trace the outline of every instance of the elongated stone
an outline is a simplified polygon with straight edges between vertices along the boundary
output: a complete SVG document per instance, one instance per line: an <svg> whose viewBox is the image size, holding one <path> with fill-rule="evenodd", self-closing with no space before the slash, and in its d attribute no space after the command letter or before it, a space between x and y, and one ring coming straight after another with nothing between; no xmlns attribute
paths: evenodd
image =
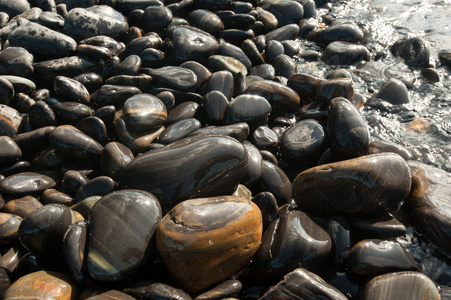
<svg viewBox="0 0 451 300"><path fill-rule="evenodd" d="M261 212L255 204L241 197L227 196L185 200L173 208L162 220L157 231L157 248L164 261L167 268L173 279L177 282L188 292L195 292L218 283L243 269L249 262L259 247L262 231L262 223Z"/></svg>
<svg viewBox="0 0 451 300"><path fill-rule="evenodd" d="M243 146L239 142L232 138L216 136L198 136L183 139L159 149L154 150L136 158L124 168L121 174L121 184L126 187L145 190L155 195L160 201L163 211L167 211L180 201L195 197L204 197L227 194L233 191L243 177L248 163L248 157Z"/></svg>
<svg viewBox="0 0 451 300"><path fill-rule="evenodd" d="M151 239L162 217L161 207L157 199L151 194L144 191L134 190L123 190L108 194L98 201L92 209L90 215L91 225L88 257L87 258L88 270L91 277L101 281L117 281L131 275L142 267L147 261L152 252Z"/></svg>
<svg viewBox="0 0 451 300"><path fill-rule="evenodd" d="M395 207L409 195L411 184L411 176L409 168L403 158L396 154L387 153L370 155L344 161L317 166L300 173L293 182L293 196L299 208L306 211L317 212L323 214L347 214L381 212Z"/></svg>
<svg viewBox="0 0 451 300"><path fill-rule="evenodd" d="M77 45L75 40L69 36L53 30L34 22L30 22L21 26L20 26L12 32L8 37L8 39L11 45L17 47L22 47L33 53L54 57L61 57L68 56L75 51Z"/></svg>
<svg viewBox="0 0 451 300"><path fill-rule="evenodd" d="M11 195L22 195L39 192L49 188L55 187L57 183L56 177L52 175L52 177L48 176L44 173L40 174L35 172L24 172L15 174L9 176L0 181L0 189L5 193Z"/></svg>

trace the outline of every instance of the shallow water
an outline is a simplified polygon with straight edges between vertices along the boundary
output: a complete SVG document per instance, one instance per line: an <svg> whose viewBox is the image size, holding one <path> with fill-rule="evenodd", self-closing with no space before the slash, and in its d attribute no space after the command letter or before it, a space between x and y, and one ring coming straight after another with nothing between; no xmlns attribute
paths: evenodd
<svg viewBox="0 0 451 300"><path fill-rule="evenodd" d="M371 136L398 143L406 147L416 159L451 172L451 71L439 63L438 54L443 50L451 50L451 1L417 0L348 0L332 2L330 11L319 9L318 19L322 18L321 13L333 16L336 22L355 22L365 31L365 46L371 51L372 59L366 66L347 67L353 74L356 91L368 99L378 91L387 78L396 77L404 81L409 88L411 102L406 105L391 106L386 103L373 103L365 106L362 111L369 125ZM432 83L422 76L419 69L410 69L391 55L389 47L398 40L410 37L420 37L429 42L431 49L431 60L440 76L440 82ZM299 61L300 71L316 75L323 76L333 68L320 62L313 64ZM315 49L313 45L305 42L306 47Z"/></svg>
<svg viewBox="0 0 451 300"><path fill-rule="evenodd" d="M336 22L356 22L365 32L365 46L371 51L372 60L364 66L344 66L352 72L356 91L368 99L379 90L388 77L396 77L408 84L411 103L404 105L391 106L387 103L374 103L365 105L362 112L369 126L371 135L383 140L395 142L407 148L415 159L451 172L451 70L439 63L438 54L443 50L451 51L451 1L419 0L348 0L332 2L331 9L319 9L317 18L321 21L321 13L333 16ZM440 287L451 286L451 258L435 246L424 236L418 233L413 227L409 227L407 235L398 239L409 251L419 265L419 271L427 275ZM440 76L440 82L432 83L422 76L419 69L411 69L391 55L389 47L398 40L410 37L420 37L429 42L431 51L431 61ZM339 66L332 67L320 62L308 63L301 60L298 65L301 72L307 73L324 77L329 71ZM303 42L306 48L317 49L313 43ZM375 60L376 55L384 58Z"/></svg>

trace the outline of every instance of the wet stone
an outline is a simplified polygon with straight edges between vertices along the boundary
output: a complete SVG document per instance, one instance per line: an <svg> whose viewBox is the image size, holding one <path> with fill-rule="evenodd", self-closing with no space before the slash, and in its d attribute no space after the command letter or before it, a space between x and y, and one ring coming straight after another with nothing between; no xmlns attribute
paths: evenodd
<svg viewBox="0 0 451 300"><path fill-rule="evenodd" d="M412 174L412 191L402 207L408 214L410 219L418 230L424 233L434 242L447 252L451 252L451 247L449 234L450 230L451 222L450 210L451 196L450 192L451 188L451 174L442 170L419 162L409 161L408 164Z"/></svg>
<svg viewBox="0 0 451 300"><path fill-rule="evenodd" d="M364 61L370 61L370 53L366 47L362 45L358 45L340 41L336 41L331 43L325 48L322 60L326 63L330 65L356 65Z"/></svg>
<svg viewBox="0 0 451 300"><path fill-rule="evenodd" d="M381 212L395 207L407 197L410 191L411 181L410 171L403 158L395 154L375 154L339 162L322 165L308 169L297 176L293 183L293 197L300 209L323 214L348 214ZM318 193L319 189L323 193Z"/></svg>
<svg viewBox="0 0 451 300"><path fill-rule="evenodd" d="M53 80L54 86L54 90L58 97L62 100L66 102L78 102L84 104L88 104L90 101L90 96L89 92L83 84L73 79L63 76L58 76Z"/></svg>
<svg viewBox="0 0 451 300"><path fill-rule="evenodd" d="M180 67L170 66L166 66L161 68L155 69L144 69L148 75L152 76L152 77L160 87L172 88L176 90L185 91L189 91L193 89L196 85L197 81L197 77L194 72L189 69L184 68Z"/></svg>
<svg viewBox="0 0 451 300"><path fill-rule="evenodd" d="M133 287L125 288L124 290L127 294L132 296L138 299L146 297L151 298L162 299L167 298L171 299L171 298L179 300L192 300L191 296L182 290L163 283L152 283L152 284L140 287Z"/></svg>
<svg viewBox="0 0 451 300"><path fill-rule="evenodd" d="M8 80L4 78L0 78L0 104L9 105L10 103L13 99L15 95L15 92L13 84Z"/></svg>
<svg viewBox="0 0 451 300"><path fill-rule="evenodd" d="M126 187L145 190L155 195L160 201L163 211L167 211L177 203L188 198L221 195L231 192L242 179L248 163L247 155L243 146L237 141L231 138L216 136L196 136L186 138L175 142L162 148L156 149L136 158L124 168L121 174L121 184ZM178 172L172 172L172 167L177 168ZM186 178L194 179L187 182ZM150 181L146 178L154 178Z"/></svg>
<svg viewBox="0 0 451 300"><path fill-rule="evenodd" d="M0 166L3 166L7 164L13 163L21 159L22 155L22 151L21 150L14 140L8 136L0 136L0 146L1 144L0 153Z"/></svg>
<svg viewBox="0 0 451 300"><path fill-rule="evenodd" d="M61 204L67 206L74 204L74 199L70 196L66 194L55 189L47 189L43 191L43 192L40 199L43 204Z"/></svg>
<svg viewBox="0 0 451 300"><path fill-rule="evenodd" d="M92 278L102 281L116 281L131 275L144 266L153 251L151 243L151 239L162 217L162 212L158 200L151 194L143 191L133 190L123 190L108 194L100 199L93 207L90 214L91 225L89 247L89 253L87 259L89 273Z"/></svg>
<svg viewBox="0 0 451 300"><path fill-rule="evenodd" d="M108 176L97 176L84 184L79 188L75 194L74 199L76 203L78 203L87 198L98 195L102 196L110 193L114 191L116 186L116 182Z"/></svg>
<svg viewBox="0 0 451 300"><path fill-rule="evenodd" d="M70 208L60 204L48 204L31 212L28 216L24 218L19 227L19 237L22 244L30 251L39 256L56 257L61 257L61 250L63 237L69 225L74 222L74 216Z"/></svg>
<svg viewBox="0 0 451 300"><path fill-rule="evenodd" d="M195 292L206 288L218 283L243 269L249 262L259 247L262 231L262 225L261 212L255 204L241 197L227 196L185 200L173 208L162 220L157 230L157 248L169 272L174 279L178 283L188 292ZM246 228L255 228L251 232ZM176 246L181 244L181 248Z"/></svg>
<svg viewBox="0 0 451 300"><path fill-rule="evenodd" d="M69 226L64 236L62 248L64 252L64 256L73 277L77 282L81 286L86 285L88 280L88 275L85 258L87 257L87 253L88 229L88 221L79 221Z"/></svg>
<svg viewBox="0 0 451 300"><path fill-rule="evenodd" d="M206 91L208 92L219 91L225 96L228 101L230 101L233 95L234 91L234 78L231 72L227 70L217 71L211 74L207 82Z"/></svg>
<svg viewBox="0 0 451 300"><path fill-rule="evenodd" d="M190 136L194 136L199 135L204 136L215 135L228 136L233 138L241 142L247 139L249 135L249 127L247 123L239 123L235 124L221 126L209 126L201 128L197 130L190 134Z"/></svg>
<svg viewBox="0 0 451 300"><path fill-rule="evenodd" d="M63 125L58 127L49 135L50 143L63 153L71 157L78 159L89 161L97 161L100 157L103 147L99 143L76 128L70 125Z"/></svg>
<svg viewBox="0 0 451 300"><path fill-rule="evenodd" d="M189 26L178 26L169 30L168 35L170 41L168 45L169 56L176 62L180 63L185 61L192 60L200 62L204 61L218 50L219 44L213 36L202 30Z"/></svg>
<svg viewBox="0 0 451 300"><path fill-rule="evenodd" d="M332 244L330 237L327 232L318 225L307 215L300 211L291 211L282 215L270 224L263 236L261 245L257 253L254 261L253 270L258 278L264 279L266 276L278 278L298 268L303 268L310 269L318 266L326 261L331 249Z"/></svg>
<svg viewBox="0 0 451 300"><path fill-rule="evenodd" d="M38 101L33 105L31 106L28 112L31 127L36 130L40 128L49 127L53 127L56 123L56 117L55 113L48 103L42 101Z"/></svg>
<svg viewBox="0 0 451 300"><path fill-rule="evenodd" d="M247 75L247 69L245 65L238 60L232 57L220 55L211 55L208 59L206 63L207 66L214 71L219 71L224 70L228 71L234 75L236 75L241 72L242 73L246 75Z"/></svg>
<svg viewBox="0 0 451 300"><path fill-rule="evenodd" d="M22 93L29 94L33 92L36 88L36 86L34 82L24 77L12 75L1 75L0 79L1 78L8 80L14 87L15 94L16 93Z"/></svg>
<svg viewBox="0 0 451 300"><path fill-rule="evenodd" d="M24 218L33 211L43 206L41 202L40 202L35 198L32 196L28 195L21 198L11 200L6 203L2 210L3 211L7 213L13 214L21 217Z"/></svg>
<svg viewBox="0 0 451 300"><path fill-rule="evenodd" d="M369 131L367 127L366 122L360 113L351 102L344 98L340 97L332 100L328 109L327 127L328 135L332 149L341 157L345 159L352 158L368 154L369 144Z"/></svg>
<svg viewBox="0 0 451 300"><path fill-rule="evenodd" d="M401 80L394 78L389 78L384 84L379 91L379 92L374 95L373 98L381 99L395 105L409 103L410 99L408 91L406 86Z"/></svg>
<svg viewBox="0 0 451 300"><path fill-rule="evenodd" d="M28 77L34 70L33 66L33 62L34 58L27 50L21 47L16 47L10 46L0 52L0 75L13 75L17 76Z"/></svg>
<svg viewBox="0 0 451 300"><path fill-rule="evenodd" d="M229 103L229 101L223 93L219 91L211 91L204 95L203 107L204 107L209 124L221 124L223 120L226 109Z"/></svg>
<svg viewBox="0 0 451 300"><path fill-rule="evenodd" d="M283 26L271 31L271 32L267 33L265 36L267 42L273 40L280 41L289 40L293 39L298 36L299 32L299 26L296 24L289 24L284 26Z"/></svg>
<svg viewBox="0 0 451 300"><path fill-rule="evenodd" d="M101 107L110 105L114 105L116 107L122 107L125 101L135 95L142 94L141 90L134 86L124 86L118 85L104 84L93 96L93 104L96 106Z"/></svg>
<svg viewBox="0 0 451 300"><path fill-rule="evenodd" d="M30 9L30 5L27 0L12 1L2 0L0 3L0 11L5 12L8 14L10 19L11 19L17 15L22 13L25 12Z"/></svg>
<svg viewBox="0 0 451 300"><path fill-rule="evenodd" d="M278 136L273 130L266 126L258 126L254 131L252 135L253 142L256 147L260 150L265 150L269 151L273 153L276 153L277 147L278 149L279 140Z"/></svg>
<svg viewBox="0 0 451 300"><path fill-rule="evenodd" d="M18 229L22 220L23 220L22 217L13 214L0 212L0 245L6 245L11 243L18 239Z"/></svg>
<svg viewBox="0 0 451 300"><path fill-rule="evenodd" d="M238 96L231 101L227 106L225 110L224 116L224 120L225 124L231 124L245 122L249 125L250 129L253 130L260 126L267 125L268 119L272 109L270 104L264 97L256 95L250 95L244 94Z"/></svg>
<svg viewBox="0 0 451 300"><path fill-rule="evenodd" d="M269 290L260 298L261 300L276 299L284 300L293 299L324 299L343 300L348 299L342 292L325 281L317 275L303 268L299 268L284 276L283 280Z"/></svg>
<svg viewBox="0 0 451 300"><path fill-rule="evenodd" d="M105 82L106 85L111 85L132 86L136 87L140 90L145 90L150 84L152 80L152 77L148 75L143 74L141 75L134 76L130 75L118 75L108 78Z"/></svg>
<svg viewBox="0 0 451 300"><path fill-rule="evenodd" d="M106 144L100 158L100 167L106 174L112 178L118 178L123 168L134 159L134 156L130 149L120 143L116 142L111 142Z"/></svg>
<svg viewBox="0 0 451 300"><path fill-rule="evenodd" d="M226 42L225 42L220 41L220 46L218 52L219 55L231 57L236 59L239 61L248 69L252 67L252 64L250 60L240 47L234 45Z"/></svg>
<svg viewBox="0 0 451 300"><path fill-rule="evenodd" d="M144 10L143 19L144 20L143 25L143 29L147 31L154 32L160 32L166 29L173 20L173 15L171 11L168 7L164 6L149 6Z"/></svg>
<svg viewBox="0 0 451 300"><path fill-rule="evenodd" d="M68 56L76 50L76 41L69 36L50 29L34 22L31 22L16 28L8 37L11 46L18 47L22 47L33 53L53 57L61 57Z"/></svg>
<svg viewBox="0 0 451 300"><path fill-rule="evenodd" d="M243 184L249 187L253 185L261 176L263 170L263 166L262 157L259 151L255 146L250 143L245 143L244 146L248 155L248 167L245 175L241 182Z"/></svg>
<svg viewBox="0 0 451 300"><path fill-rule="evenodd" d="M314 41L319 44L326 46L330 43L337 41L341 41L358 44L363 38L363 33L357 25L351 24L344 24L338 24L330 26L322 30L317 31L313 32L307 36L307 39Z"/></svg>
<svg viewBox="0 0 451 300"><path fill-rule="evenodd" d="M43 174L32 172L24 172L22 173L18 173L7 177L0 181L0 189L5 193L9 195L22 195L30 193L36 193L45 190L45 189L55 187L57 183L53 177L55 177L53 174L52 177Z"/></svg>
<svg viewBox="0 0 451 300"><path fill-rule="evenodd" d="M432 280L422 273L416 272L396 272L394 273L389 273L375 277L366 284L361 296L361 300L370 300L368 299L377 300L409 300L432 299L439 300L440 298L439 292Z"/></svg>
<svg viewBox="0 0 451 300"><path fill-rule="evenodd" d="M376 275L384 273L400 271L416 271L418 267L417 263L413 259L404 246L397 242L374 239L370 240L363 240L353 246L348 255L347 259L349 267L355 274L366 276Z"/></svg>
<svg viewBox="0 0 451 300"><path fill-rule="evenodd" d="M277 18L279 27L289 24L297 24L302 19L304 14L304 10L302 4L298 2L289 0L290 1L281 1L263 0L259 5L265 10L273 14Z"/></svg>
<svg viewBox="0 0 451 300"><path fill-rule="evenodd" d="M252 198L252 201L258 206L262 213L263 227L264 233L268 227L272 222L278 218L278 211L279 207L278 206L277 201L273 194L269 192L260 192Z"/></svg>
<svg viewBox="0 0 451 300"><path fill-rule="evenodd" d="M192 118L189 119L181 120L172 124L165 128L161 133L158 138L158 142L164 145L166 145L186 137L191 133L200 128L201 128L201 124L199 120Z"/></svg>
<svg viewBox="0 0 451 300"><path fill-rule="evenodd" d="M294 74L298 73L298 69L296 64L294 60L289 57L288 55L282 54L275 58L272 64L274 68L276 77L277 76L281 76L287 78L289 78Z"/></svg>
<svg viewBox="0 0 451 300"><path fill-rule="evenodd" d="M390 49L393 55L402 59L408 66L416 68L426 68L430 66L431 55L428 43L422 39L417 37L407 39L398 41L393 44Z"/></svg>
<svg viewBox="0 0 451 300"><path fill-rule="evenodd" d="M69 11L65 17L65 29L70 35L79 40L99 35L105 35L114 38L116 38L125 33L128 29L128 24L126 18L121 13L106 5L97 5L85 9L77 7Z"/></svg>
<svg viewBox="0 0 451 300"><path fill-rule="evenodd" d="M302 120L292 127L291 127L285 131L280 140L280 148L283 158L289 160L302 162L306 161L311 162L316 162L321 154L325 151L327 144L327 138L323 128L320 123L315 120Z"/></svg>
<svg viewBox="0 0 451 300"><path fill-rule="evenodd" d="M148 94L139 94L131 97L125 101L123 108L123 112L127 128L131 133L147 133L159 128L166 121L167 115L167 111L165 105L155 96Z"/></svg>
<svg viewBox="0 0 451 300"><path fill-rule="evenodd" d="M279 205L289 203L292 195L292 185L288 177L282 169L277 165L267 160L263 159L263 168L262 173L257 183L260 190L264 191L268 191L272 193L276 198Z"/></svg>
<svg viewBox="0 0 451 300"><path fill-rule="evenodd" d="M74 56L65 57L38 62L34 64L34 74L38 76L42 76L42 79L46 80L51 82L58 75L71 77L79 75L83 73L90 72L98 72L101 70L99 61L88 57Z"/></svg>
<svg viewBox="0 0 451 300"><path fill-rule="evenodd" d="M3 299L7 300L31 298L38 299L56 299L54 300L72 299L77 298L79 291L77 286L70 276L62 273L47 271L37 271L23 276L13 283L6 291Z"/></svg>
<svg viewBox="0 0 451 300"><path fill-rule="evenodd" d="M102 145L106 144L107 138L107 129L105 123L100 118L93 116L89 116L77 122L76 127L83 132L95 140Z"/></svg>
<svg viewBox="0 0 451 300"><path fill-rule="evenodd" d="M406 161L412 159L412 154L405 148L403 146L393 142L378 140L374 139L370 141L369 147L368 154L374 154L386 152L392 152L397 154L404 158Z"/></svg>
<svg viewBox="0 0 451 300"><path fill-rule="evenodd" d="M352 79L348 78L333 78L325 80L321 81L321 82L317 88L317 96L320 100L325 101L328 103L333 99L338 97L342 97L348 99L349 101L353 101L354 95L354 84Z"/></svg>
<svg viewBox="0 0 451 300"><path fill-rule="evenodd" d="M356 216L350 219L353 229L355 234L362 237L370 238L387 239L395 237L399 237L403 235L407 232L406 226L399 221L390 213L386 212L386 213L368 215L360 216Z"/></svg>
<svg viewBox="0 0 451 300"><path fill-rule="evenodd" d="M331 238L332 242L332 246L331 255L333 264L337 270L344 271L347 266L347 258L353 244L353 238L351 228L351 226L347 220L347 219L341 216L333 216L327 220L326 227L327 231Z"/></svg>
<svg viewBox="0 0 451 300"><path fill-rule="evenodd" d="M299 109L300 101L299 95L293 90L285 85L268 80L258 81L250 84L245 92L247 94L258 95L263 97L268 100L272 107L273 113L277 114L281 112L294 112Z"/></svg>
<svg viewBox="0 0 451 300"><path fill-rule="evenodd" d="M234 279L230 279L225 281L212 289L199 295L194 299L197 300L210 300L230 298L237 297L240 292L242 288L242 283L238 280Z"/></svg>

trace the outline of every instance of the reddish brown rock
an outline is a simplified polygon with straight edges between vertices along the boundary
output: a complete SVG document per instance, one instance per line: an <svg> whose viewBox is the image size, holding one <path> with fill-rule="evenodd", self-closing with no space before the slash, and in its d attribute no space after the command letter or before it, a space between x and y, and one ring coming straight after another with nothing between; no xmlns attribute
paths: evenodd
<svg viewBox="0 0 451 300"><path fill-rule="evenodd" d="M172 278L185 290L189 292L198 291L218 283L242 270L250 261L256 252L260 244L262 233L262 217L259 208L252 202L240 197L228 196L215 197L187 200L175 206L162 220L157 231L157 248Z"/></svg>

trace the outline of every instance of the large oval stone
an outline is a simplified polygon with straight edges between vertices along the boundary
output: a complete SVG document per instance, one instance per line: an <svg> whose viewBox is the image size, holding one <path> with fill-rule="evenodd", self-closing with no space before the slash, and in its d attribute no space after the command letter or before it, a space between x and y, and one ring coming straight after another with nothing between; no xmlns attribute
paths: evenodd
<svg viewBox="0 0 451 300"><path fill-rule="evenodd" d="M142 267L152 253L151 239L162 217L161 207L157 199L151 194L144 191L134 190L121 190L105 195L95 204L90 213L91 225L88 258L87 257L88 271L92 278L102 281L117 281L131 275Z"/></svg>
<svg viewBox="0 0 451 300"><path fill-rule="evenodd" d="M293 182L293 195L296 203L301 210L326 214L347 214L381 212L395 207L408 196L411 185L411 176L409 168L403 158L396 154L385 153L381 154L370 155L348 160L322 165L308 169L298 175Z"/></svg>
<svg viewBox="0 0 451 300"><path fill-rule="evenodd" d="M249 262L259 247L262 231L262 219L260 210L254 203L241 197L227 196L194 199L181 202L170 211L162 220L157 231L157 248L172 278L182 286L187 292L195 292L218 283L243 269Z"/></svg>
<svg viewBox="0 0 451 300"><path fill-rule="evenodd" d="M412 173L412 189L402 208L409 214L410 219L418 230L428 235L429 238L449 253L451 253L451 174L440 169L419 162L409 161L408 164Z"/></svg>
<svg viewBox="0 0 451 300"><path fill-rule="evenodd" d="M150 151L143 155L136 158L124 168L121 174L121 184L126 187L145 190L153 194L159 199L164 211L170 209L179 202L193 197L205 197L230 194L239 183L245 174L248 163L248 156L243 146L235 139L222 136L195 136L183 139L161 148Z"/></svg>

